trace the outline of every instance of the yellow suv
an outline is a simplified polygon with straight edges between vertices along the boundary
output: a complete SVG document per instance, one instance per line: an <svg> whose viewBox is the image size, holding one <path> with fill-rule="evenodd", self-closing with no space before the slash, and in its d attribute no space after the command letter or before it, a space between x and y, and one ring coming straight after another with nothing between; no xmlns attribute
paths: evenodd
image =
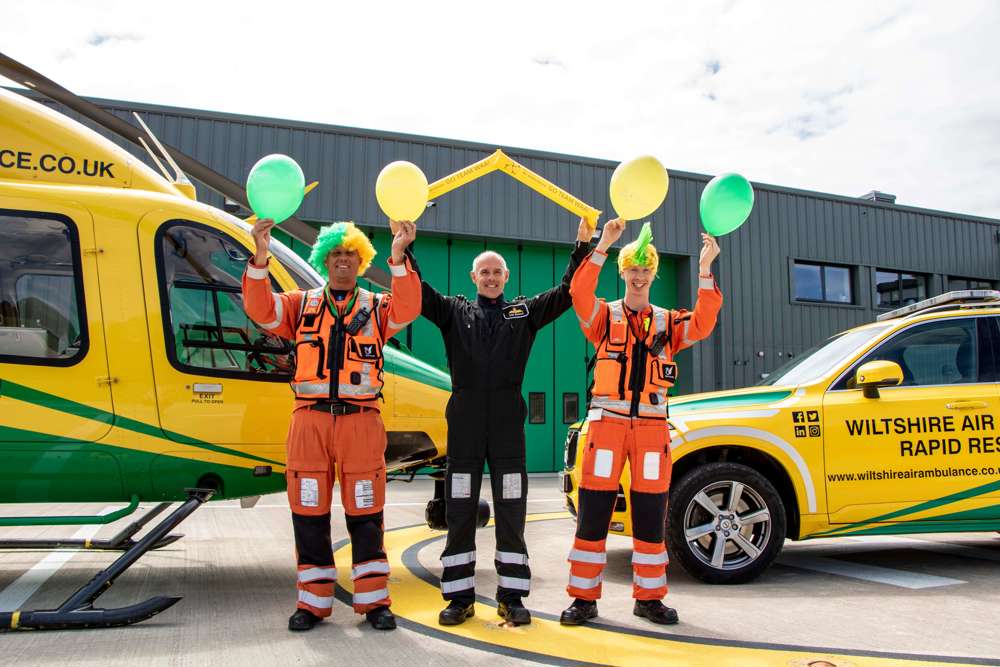
<svg viewBox="0 0 1000 667"><path fill-rule="evenodd" d="M744 389L687 396L671 401L669 422L674 468L666 530L671 557L701 581L721 584L750 582L775 560L785 540L854 535L1000 530L1000 315L1000 291L970 290L951 292L883 314L874 322L840 333L773 372L760 385ZM568 508L575 514L587 429L586 421L571 427L566 443L563 485ZM627 465L611 526L612 533L630 534L629 478Z"/></svg>

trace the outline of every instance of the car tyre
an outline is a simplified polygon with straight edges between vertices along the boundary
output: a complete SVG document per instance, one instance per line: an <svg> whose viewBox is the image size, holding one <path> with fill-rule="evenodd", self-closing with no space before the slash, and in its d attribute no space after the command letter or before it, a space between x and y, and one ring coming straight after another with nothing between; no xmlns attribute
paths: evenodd
<svg viewBox="0 0 1000 667"><path fill-rule="evenodd" d="M781 550L786 534L786 511L780 496L771 482L754 469L737 463L717 462L694 468L671 488L666 529L670 556L694 577L709 584L742 584L754 580L772 563Z"/></svg>

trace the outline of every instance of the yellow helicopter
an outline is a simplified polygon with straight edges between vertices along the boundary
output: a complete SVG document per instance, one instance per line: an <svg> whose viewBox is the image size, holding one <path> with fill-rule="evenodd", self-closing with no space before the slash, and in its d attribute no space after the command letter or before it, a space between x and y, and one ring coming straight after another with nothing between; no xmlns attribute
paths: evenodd
<svg viewBox="0 0 1000 667"><path fill-rule="evenodd" d="M169 608L181 598L160 596L116 610L95 608L96 598L145 553L180 538L169 533L207 499L239 498L250 507L259 496L284 490L285 437L293 399L287 385L294 367L291 346L256 326L242 311L239 281L253 245L247 222L198 201L189 175L229 199L248 207L243 187L179 151L163 145L137 116L138 128L88 102L0 52L0 74L40 92L118 136L147 149L160 174L111 141L65 115L16 93L0 89L0 460L0 503L117 502L126 507L103 516L0 517L0 526L105 524L135 513L141 500L159 504L108 540L0 540L2 548L73 548L119 550L125 553L54 610L0 612L0 629L106 627L136 623ZM383 412L388 433L387 466L391 472L413 475L420 468L442 469L446 438L444 407L450 392L449 375L402 350L387 346ZM501 170L595 225L599 212L499 152L431 185L432 198L492 171ZM310 289L324 282L309 265L279 241L272 240L272 279L276 290ZM440 481L426 514L431 526L444 528L443 485ZM289 234L311 245L317 230L294 217L281 225ZM132 538L177 500L182 504L137 540ZM389 282L385 272L374 268L365 277L384 288ZM480 520L484 525L490 508L481 502Z"/></svg>

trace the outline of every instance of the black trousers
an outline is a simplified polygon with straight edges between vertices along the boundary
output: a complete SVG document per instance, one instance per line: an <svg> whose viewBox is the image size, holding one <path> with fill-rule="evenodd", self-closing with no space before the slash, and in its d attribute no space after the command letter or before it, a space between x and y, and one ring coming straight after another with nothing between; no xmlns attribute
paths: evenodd
<svg viewBox="0 0 1000 667"><path fill-rule="evenodd" d="M484 462L489 468L493 496L496 528L496 550L494 560L498 576L497 600L504 603L530 593L530 571L524 535L526 512L527 484L524 424L526 408L519 389L489 392L469 390L454 391L446 412L448 424L448 457L445 494L448 531L446 547L441 558L444 567L441 582L443 598L470 603L475 599L476 523Z"/></svg>

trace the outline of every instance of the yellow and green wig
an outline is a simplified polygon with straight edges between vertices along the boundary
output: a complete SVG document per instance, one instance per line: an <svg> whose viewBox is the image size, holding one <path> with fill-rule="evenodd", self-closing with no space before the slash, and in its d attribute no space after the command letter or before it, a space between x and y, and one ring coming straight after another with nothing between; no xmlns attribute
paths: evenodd
<svg viewBox="0 0 1000 667"><path fill-rule="evenodd" d="M652 243L652 234L650 222L645 222L636 240L624 246L618 257L618 265L620 273L631 267L638 266L648 267L655 274L658 267L659 255Z"/></svg>
<svg viewBox="0 0 1000 667"><path fill-rule="evenodd" d="M309 258L309 263L325 278L329 278L325 263L328 253L339 246L357 252L361 260L358 271L359 277L367 270L376 254L376 251L365 233L356 227L353 222L336 222L321 229L317 239L312 248Z"/></svg>

